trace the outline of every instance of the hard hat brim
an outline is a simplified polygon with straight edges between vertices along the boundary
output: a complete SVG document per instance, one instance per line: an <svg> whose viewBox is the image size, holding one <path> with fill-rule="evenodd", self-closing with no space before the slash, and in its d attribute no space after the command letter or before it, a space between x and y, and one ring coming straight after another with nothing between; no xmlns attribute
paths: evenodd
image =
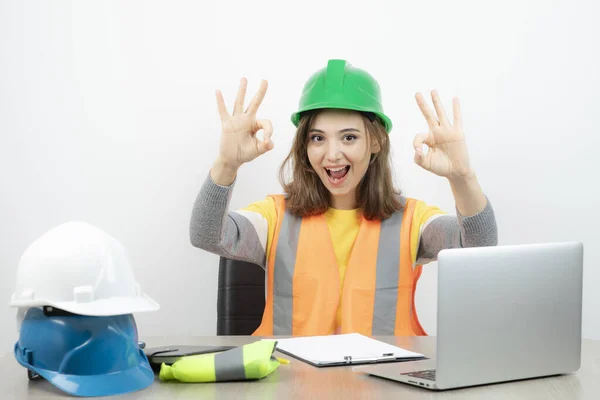
<svg viewBox="0 0 600 400"><path fill-rule="evenodd" d="M154 381L154 373L143 350L139 349L140 355L140 364L127 370L114 373L95 375L68 375L30 366L20 355L15 345L15 356L19 364L39 375L56 387L62 391L75 396L90 397L97 397L123 394L138 391L149 387Z"/></svg>
<svg viewBox="0 0 600 400"><path fill-rule="evenodd" d="M380 112L374 112L371 108L367 108L356 105L342 104L335 102L322 102L320 103L316 103L309 106L301 109L297 111L292 114L290 119L293 124L297 127L302 113L308 111L324 109L339 109L363 112L371 112L381 119L383 123L388 134L391 132L393 126L390 118L386 115Z"/></svg>
<svg viewBox="0 0 600 400"><path fill-rule="evenodd" d="M158 303L145 294L141 296L133 298L129 297L113 297L106 299L97 299L91 302L85 303L80 303L72 301L53 301L41 299L29 300L12 300L8 305L12 307L37 307L50 306L76 314L90 316L107 316L131 314L135 313L157 311L160 307Z"/></svg>

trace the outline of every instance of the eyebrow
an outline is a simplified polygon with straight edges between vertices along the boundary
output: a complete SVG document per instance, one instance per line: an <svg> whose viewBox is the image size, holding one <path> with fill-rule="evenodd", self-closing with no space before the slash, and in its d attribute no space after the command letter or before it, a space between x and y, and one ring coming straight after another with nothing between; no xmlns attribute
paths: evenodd
<svg viewBox="0 0 600 400"><path fill-rule="evenodd" d="M355 128L346 128L344 129L339 131L338 133L343 133L356 132L360 133L361 131ZM319 129L313 128L311 129L310 129L308 133L317 132L315 133L320 133L324 134L325 132Z"/></svg>

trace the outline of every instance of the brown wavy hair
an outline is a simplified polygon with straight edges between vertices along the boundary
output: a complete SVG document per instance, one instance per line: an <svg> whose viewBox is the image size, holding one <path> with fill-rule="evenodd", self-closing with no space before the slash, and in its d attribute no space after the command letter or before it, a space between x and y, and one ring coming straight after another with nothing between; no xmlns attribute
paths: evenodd
<svg viewBox="0 0 600 400"><path fill-rule="evenodd" d="M307 151L309 140L308 132L311 128L316 117L321 110L304 113L300 119L291 150L281 165L279 172L279 179L286 195L286 208L294 215L302 217L322 214L331 206L330 193L323 183L318 175L309 162ZM394 187L390 154L390 143L388 134L380 120L368 114L361 113L366 129L368 141L374 140L378 144L379 152L371 154L370 164L364 176L359 183L356 193L357 206L361 209L364 217L369 220L383 220L402 209L403 205L400 201L401 192ZM286 169L291 169L292 173L291 181L286 178Z"/></svg>

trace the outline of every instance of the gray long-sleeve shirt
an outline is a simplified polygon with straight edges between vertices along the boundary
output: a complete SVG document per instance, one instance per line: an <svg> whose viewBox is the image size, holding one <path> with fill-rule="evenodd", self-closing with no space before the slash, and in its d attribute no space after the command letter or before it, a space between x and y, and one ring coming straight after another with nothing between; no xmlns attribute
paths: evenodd
<svg viewBox="0 0 600 400"><path fill-rule="evenodd" d="M196 199L192 212L190 224L190 239L193 246L227 258L251 262L266 267L265 245L266 227L262 229L259 221L254 220L246 213L233 211L229 211L229 204L234 184L226 187L216 184L208 175ZM426 225L422 232L419 243L417 258L417 264L425 264L435 260L440 250L449 248L485 246L493 246L497 244L497 226L493 209L489 201L482 212L472 216L462 216L457 210L457 216L445 215L439 216Z"/></svg>

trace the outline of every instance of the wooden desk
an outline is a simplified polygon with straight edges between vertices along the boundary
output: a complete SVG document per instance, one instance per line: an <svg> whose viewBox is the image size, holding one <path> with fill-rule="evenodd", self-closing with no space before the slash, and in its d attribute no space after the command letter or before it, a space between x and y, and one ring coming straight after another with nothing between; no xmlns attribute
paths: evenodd
<svg viewBox="0 0 600 400"><path fill-rule="evenodd" d="M441 392L436 392L357 373L349 367L316 368L292 358L289 365L282 365L271 375L261 381L199 384L188 384L176 382L160 382L157 378L153 385L141 391L120 396L121 399L244 399L335 399L425 399L440 398L465 399L569 399L600 399L600 341L584 340L582 352L582 368L574 375L538 379ZM68 396L45 381L28 381L26 370L15 361L13 355L9 353L0 358L0 382L2 391L0 398L11 399L74 398ZM257 340L252 337L142 337L148 347L167 345L240 345ZM435 337L378 337L378 339L434 357Z"/></svg>

